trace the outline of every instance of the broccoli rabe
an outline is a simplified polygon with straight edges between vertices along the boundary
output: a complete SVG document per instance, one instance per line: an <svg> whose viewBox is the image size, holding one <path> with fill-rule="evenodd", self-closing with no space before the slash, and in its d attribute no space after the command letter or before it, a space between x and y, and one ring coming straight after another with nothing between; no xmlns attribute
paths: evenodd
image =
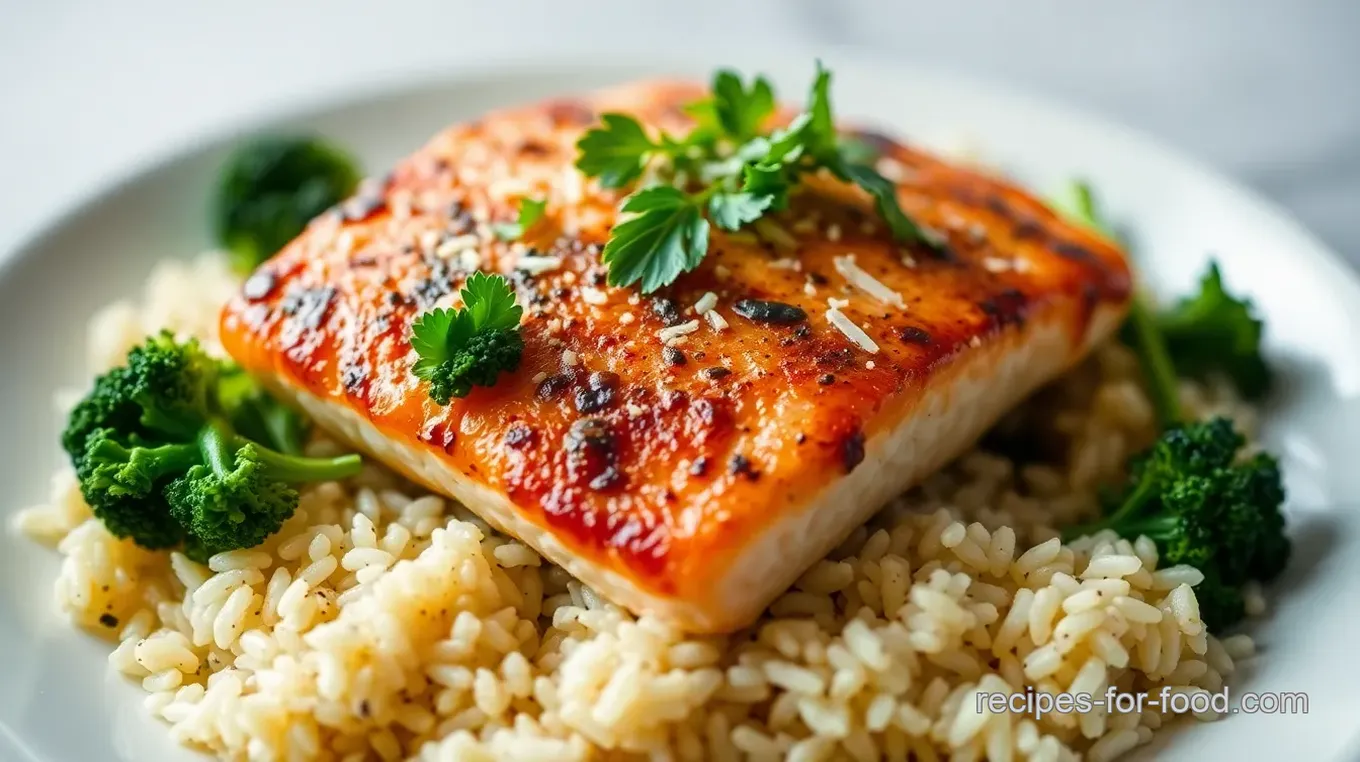
<svg viewBox="0 0 1360 762"><path fill-rule="evenodd" d="M286 137L261 139L237 149L228 160L220 176L213 213L219 243L230 252L233 267L242 273L251 271L298 235L312 219L349 196L358 185L360 174L353 159L333 145L314 138Z"/></svg>
<svg viewBox="0 0 1360 762"><path fill-rule="evenodd" d="M61 442L73 461L84 498L111 533L151 549L179 547L200 562L218 552L255 546L279 528L295 510L299 499L293 483L345 478L358 472L361 463L357 454L325 459L298 456L305 431L298 416L265 394L241 370L210 357L192 340L180 343L166 332L129 351L126 364L100 376L71 413Z"/></svg>
<svg viewBox="0 0 1360 762"><path fill-rule="evenodd" d="M1272 374L1261 353L1263 326L1250 300L1232 295L1225 288L1217 263L1211 260L1196 293L1180 300L1167 309L1156 311L1141 297L1135 297L1123 333L1126 341L1139 350L1149 374L1162 374L1173 360L1178 372L1198 378L1219 374L1231 381L1241 394L1249 399L1258 399L1270 389ZM1059 205L1078 220L1108 236L1114 235L1099 217L1091 189L1085 183L1074 183ZM1153 379L1154 403L1165 421L1174 420L1174 399L1160 399L1156 393L1168 386L1164 379Z"/></svg>
<svg viewBox="0 0 1360 762"><path fill-rule="evenodd" d="M1251 317L1249 306L1224 292L1216 265L1212 265L1199 294L1158 315L1140 295L1133 298L1124 336L1137 352L1163 433L1153 446L1130 460L1128 481L1123 490L1105 502L1105 516L1093 522L1064 530L1067 539L1109 529L1131 540L1143 535L1157 543L1162 563L1194 565L1205 577L1195 588L1202 618L1211 631L1222 631L1245 615L1241 586L1249 580L1270 581L1283 570L1292 552L1281 507L1285 497L1277 460L1263 452L1243 459L1240 452L1245 440L1226 418L1200 422L1183 423L1177 391L1178 370L1183 366L1193 373L1221 372L1229 375L1246 394L1261 392L1269 375L1259 353L1260 323ZM1096 213L1090 188L1077 184L1068 205L1077 219L1110 236Z"/></svg>
<svg viewBox="0 0 1360 762"><path fill-rule="evenodd" d="M1181 300L1156 316L1156 322L1179 371L1197 377L1219 373L1228 378L1245 398L1256 399L1265 394L1271 386L1271 373L1261 354L1262 321L1256 316L1251 301L1234 296L1226 291L1216 262L1211 262L1196 294Z"/></svg>
<svg viewBox="0 0 1360 762"><path fill-rule="evenodd" d="M411 343L419 358L414 364L412 373L429 384L429 397L444 406L454 397L466 397L474 386L493 386L502 372L512 372L518 368L524 346L519 326L523 310L515 301L513 289L503 277L477 272L469 278L461 291L464 306L459 309L439 309L423 314L413 323Z"/></svg>

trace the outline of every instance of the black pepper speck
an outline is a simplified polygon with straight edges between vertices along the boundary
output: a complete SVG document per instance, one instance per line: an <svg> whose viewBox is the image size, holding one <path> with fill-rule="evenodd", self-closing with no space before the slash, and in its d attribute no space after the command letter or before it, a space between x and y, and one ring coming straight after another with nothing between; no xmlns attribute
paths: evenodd
<svg viewBox="0 0 1360 762"><path fill-rule="evenodd" d="M579 412L586 413L596 412L606 407L613 401L615 391L619 382L619 376L611 372L602 371L591 373L588 378L586 387L577 389L575 396L575 405Z"/></svg>
<svg viewBox="0 0 1360 762"><path fill-rule="evenodd" d="M687 363L687 359L684 353L677 348L670 346L665 346L662 350L662 358L668 364L674 366L683 366Z"/></svg>
<svg viewBox="0 0 1360 762"><path fill-rule="evenodd" d="M847 472L853 471L863 460L865 456L865 440L863 432L857 429L842 442L841 448L842 460Z"/></svg>
<svg viewBox="0 0 1360 762"><path fill-rule="evenodd" d="M657 297L651 300L651 308L654 314L662 320L666 326L673 326L682 322L682 317L677 306L672 300L661 297Z"/></svg>
<svg viewBox="0 0 1360 762"><path fill-rule="evenodd" d="M742 475L751 480L758 478L759 474L754 468L750 460L743 455L739 454L734 454L729 462L729 473L736 475Z"/></svg>
<svg viewBox="0 0 1360 762"><path fill-rule="evenodd" d="M912 326L908 326L901 329L899 335L902 340L909 343L920 344L927 344L931 343L931 337L929 333L920 328Z"/></svg>
<svg viewBox="0 0 1360 762"><path fill-rule="evenodd" d="M539 384L536 390L536 397L542 401L548 401L555 398L571 384L571 377L566 374L556 374L547 377Z"/></svg>
<svg viewBox="0 0 1360 762"><path fill-rule="evenodd" d="M744 299L736 302L733 307L735 313L750 320L757 322L777 324L792 324L807 320L807 313L799 307L780 302L750 299Z"/></svg>

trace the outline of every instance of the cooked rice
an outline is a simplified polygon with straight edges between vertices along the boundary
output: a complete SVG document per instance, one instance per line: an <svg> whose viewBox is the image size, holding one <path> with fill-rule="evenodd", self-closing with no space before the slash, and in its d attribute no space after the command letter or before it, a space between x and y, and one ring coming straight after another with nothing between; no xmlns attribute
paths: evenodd
<svg viewBox="0 0 1360 762"><path fill-rule="evenodd" d="M1119 477L1122 461L1153 436L1151 406L1138 385L1135 358L1113 344L1005 419L998 433L1021 433L1052 462L1021 464L977 448L903 497L811 569L750 630L728 637L686 637L653 618L631 616L455 504L414 487L373 462L353 482L314 485L283 529L258 548L216 555L203 567L176 553L150 552L111 537L85 507L68 468L55 476L52 503L23 512L19 525L63 554L56 599L75 623L116 638L110 665L143 684L147 706L180 742L232 759L549 760L647 757L660 760L878 759L1109 760L1147 742L1168 716L1051 713L1040 719L976 711L976 692L1147 690L1217 691L1254 646L1245 635L1216 641L1199 619L1193 568L1158 568L1155 545L1103 535L1061 545L1055 527L1093 510L1095 485ZM92 371L107 369L148 333L163 326L201 337L214 351L217 306L236 285L217 256L205 256L192 264L166 263L156 269L141 305L115 304L91 322L89 354ZM1226 391L1186 383L1181 393L1188 411L1229 413L1250 431L1252 418ZM334 453L337 446L318 437L311 450Z"/></svg>

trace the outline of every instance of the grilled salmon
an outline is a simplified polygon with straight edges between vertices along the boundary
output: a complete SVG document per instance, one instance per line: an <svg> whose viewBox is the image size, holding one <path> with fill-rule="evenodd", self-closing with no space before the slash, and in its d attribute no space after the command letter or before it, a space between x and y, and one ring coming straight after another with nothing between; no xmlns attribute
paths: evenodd
<svg viewBox="0 0 1360 762"><path fill-rule="evenodd" d="M700 85L649 81L497 113L447 129L389 173L325 215L250 277L221 313L221 340L239 362L334 433L412 479L456 499L612 600L692 632L727 632L751 623L768 603L884 503L967 448L1008 408L1072 364L1119 323L1130 296L1130 273L1121 252L1101 237L1065 222L1032 196L1001 179L958 167L874 133L858 133L878 154L877 169L897 184L901 207L940 238L937 246L895 244L862 190L819 176L757 235L714 230L701 267L651 296L608 286L600 252L618 215L619 194L584 178L574 167L575 143L603 111L623 111L674 134L688 126L683 106L705 94ZM444 407L412 373L411 322L425 310L458 304L459 285L476 270L506 274L523 306L524 356L518 369ZM519 242L499 241L491 225L512 221L522 199L547 199L547 216Z"/></svg>

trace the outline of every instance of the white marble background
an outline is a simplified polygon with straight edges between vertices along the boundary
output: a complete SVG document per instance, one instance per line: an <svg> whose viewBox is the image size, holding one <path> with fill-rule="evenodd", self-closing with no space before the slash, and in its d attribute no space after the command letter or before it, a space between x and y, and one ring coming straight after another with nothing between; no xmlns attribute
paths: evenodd
<svg viewBox="0 0 1360 762"><path fill-rule="evenodd" d="M0 151L5 177L0 184L0 258L60 210L111 178L242 113L414 73L451 72L491 57L587 52L605 47L644 54L657 49L720 51L735 46L787 46L817 52L840 46L966 72L1057 97L1150 132L1254 187L1290 210L1341 253L1360 265L1360 0L937 0L927 3L910 0L525 0L233 0L226 2L142 0L0 0Z"/></svg>

